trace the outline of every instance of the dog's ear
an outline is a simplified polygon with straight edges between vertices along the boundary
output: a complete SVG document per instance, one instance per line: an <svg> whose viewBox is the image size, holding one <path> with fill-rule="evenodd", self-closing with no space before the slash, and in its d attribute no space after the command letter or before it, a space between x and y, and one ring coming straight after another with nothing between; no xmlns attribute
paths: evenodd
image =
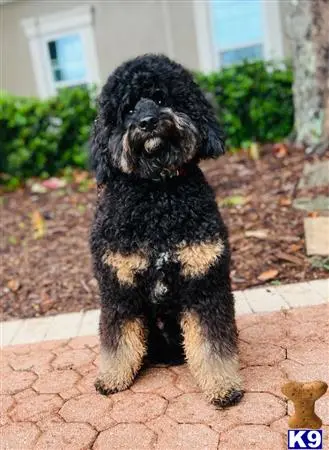
<svg viewBox="0 0 329 450"><path fill-rule="evenodd" d="M199 154L201 159L216 158L225 153L225 142L224 135L218 122L216 117L220 111L214 95L208 92L204 92L200 90L199 92L200 100L198 103L202 106L202 114L201 129L202 141Z"/></svg>
<svg viewBox="0 0 329 450"><path fill-rule="evenodd" d="M102 184L107 182L110 176L109 151L108 146L110 131L104 122L105 122L101 116L98 116L94 123L91 135L90 144L90 163L91 169L95 172L96 180L98 184Z"/></svg>
<svg viewBox="0 0 329 450"><path fill-rule="evenodd" d="M200 158L203 159L212 158L216 158L223 154L224 154L225 150L224 137L219 125L214 117L208 120L205 126L205 136L202 144L200 150Z"/></svg>

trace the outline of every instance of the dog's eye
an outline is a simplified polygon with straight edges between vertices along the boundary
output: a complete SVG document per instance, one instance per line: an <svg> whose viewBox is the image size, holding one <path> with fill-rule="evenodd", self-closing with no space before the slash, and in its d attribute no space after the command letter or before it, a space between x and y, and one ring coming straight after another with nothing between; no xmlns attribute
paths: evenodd
<svg viewBox="0 0 329 450"><path fill-rule="evenodd" d="M125 116L132 115L135 111L135 104L131 102L129 102L129 103L125 105L123 112L124 117Z"/></svg>
<svg viewBox="0 0 329 450"><path fill-rule="evenodd" d="M126 114L131 115L133 114L135 109L134 105L130 103L130 104L127 105L125 109L126 113Z"/></svg>
<svg viewBox="0 0 329 450"><path fill-rule="evenodd" d="M153 95L153 101L159 105L165 104L164 103L164 94L160 91L155 91Z"/></svg>

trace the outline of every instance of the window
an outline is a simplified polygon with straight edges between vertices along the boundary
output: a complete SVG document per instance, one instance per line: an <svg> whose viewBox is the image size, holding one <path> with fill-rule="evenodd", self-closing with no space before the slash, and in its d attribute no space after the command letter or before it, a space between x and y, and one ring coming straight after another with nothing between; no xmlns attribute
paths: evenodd
<svg viewBox="0 0 329 450"><path fill-rule="evenodd" d="M86 80L87 73L82 41L80 35L76 34L63 37L56 40L52 40L48 42L48 51L51 62L52 78L57 87L65 87L69 85L84 84Z"/></svg>
<svg viewBox="0 0 329 450"><path fill-rule="evenodd" d="M196 32L199 63L199 69L208 73L221 67L236 63L245 59L257 59L261 58L282 60L287 55L285 50L282 18L284 13L282 0L193 0L194 20Z"/></svg>
<svg viewBox="0 0 329 450"><path fill-rule="evenodd" d="M80 85L84 86L92 83L99 84L98 68L92 23L92 10L90 6L83 6L72 10L37 18L23 19L23 25L26 34L29 39L30 50L39 93L41 97L45 97L56 94L57 90L67 87Z"/></svg>
<svg viewBox="0 0 329 450"><path fill-rule="evenodd" d="M211 22L213 38L218 66L226 66L240 62L246 59L251 60L264 58L264 44L261 0L225 0L221 1L211 0L210 5Z"/></svg>

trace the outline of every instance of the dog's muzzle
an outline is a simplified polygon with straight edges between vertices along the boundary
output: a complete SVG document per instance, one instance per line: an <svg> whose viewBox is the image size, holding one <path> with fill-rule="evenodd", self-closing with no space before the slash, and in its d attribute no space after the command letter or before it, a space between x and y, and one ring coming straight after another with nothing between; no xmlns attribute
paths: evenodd
<svg viewBox="0 0 329 450"><path fill-rule="evenodd" d="M145 151L149 154L153 154L155 151L159 149L163 142L162 138L161 138L157 136L156 137L152 137L146 140L144 144Z"/></svg>
<svg viewBox="0 0 329 450"><path fill-rule="evenodd" d="M152 132L156 127L158 123L159 119L156 113L155 115L149 115L139 120L138 127L143 131L148 132Z"/></svg>
<svg viewBox="0 0 329 450"><path fill-rule="evenodd" d="M142 98L137 104L135 108L135 119L137 127L143 132L149 133L155 130L158 124L160 116L160 109L158 105L153 101L149 99Z"/></svg>

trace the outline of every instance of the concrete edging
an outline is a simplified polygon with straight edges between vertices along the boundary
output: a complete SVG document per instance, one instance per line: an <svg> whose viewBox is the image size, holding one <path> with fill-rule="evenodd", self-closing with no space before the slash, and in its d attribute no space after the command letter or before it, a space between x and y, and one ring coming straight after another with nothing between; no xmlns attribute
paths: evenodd
<svg viewBox="0 0 329 450"><path fill-rule="evenodd" d="M96 335L98 331L99 309L84 312L70 313L44 317L9 321L0 323L0 328L1 332L0 339L1 346L31 343L49 340L66 339L79 336L85 336ZM236 303L236 315L271 312L289 308L310 306L329 302L329 277L328 279L316 280L293 284L256 288L234 292Z"/></svg>

